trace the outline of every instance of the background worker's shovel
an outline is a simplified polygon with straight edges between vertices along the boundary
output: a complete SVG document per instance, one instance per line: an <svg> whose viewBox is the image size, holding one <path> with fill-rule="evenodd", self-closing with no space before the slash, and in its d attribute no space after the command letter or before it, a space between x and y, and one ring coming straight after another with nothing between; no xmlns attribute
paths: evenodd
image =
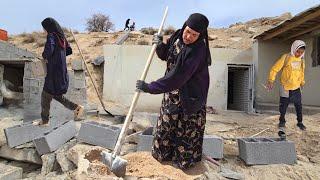
<svg viewBox="0 0 320 180"><path fill-rule="evenodd" d="M121 177L125 175L127 162L126 160L121 158L119 155L121 148L127 132L127 130L132 119L133 114L140 95L140 91L136 91L133 98L129 111L127 115L120 133L116 144L113 153L109 153L104 151L101 153L102 157L102 161L107 165L114 174ZM149 55L148 59L141 77L140 76L140 80L145 81L146 76L148 71L157 46L156 44L153 44L151 51ZM160 26L158 30L158 34L159 36L161 32L166 18L167 17L168 7L166 7L164 15Z"/></svg>
<svg viewBox="0 0 320 180"><path fill-rule="evenodd" d="M82 60L84 64L90 79L94 88L98 98L100 102L102 107L106 113L112 117L116 117L114 115L107 110L100 94L97 88L97 85L95 84L93 76L86 63L85 59L75 36L72 30L70 29L71 34L75 41L76 45L78 49Z"/></svg>

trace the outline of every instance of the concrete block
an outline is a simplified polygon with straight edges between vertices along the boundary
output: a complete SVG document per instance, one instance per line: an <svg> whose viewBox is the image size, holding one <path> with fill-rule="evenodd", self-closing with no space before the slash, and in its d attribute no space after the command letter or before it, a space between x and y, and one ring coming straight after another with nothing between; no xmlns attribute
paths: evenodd
<svg viewBox="0 0 320 180"><path fill-rule="evenodd" d="M72 60L71 65L72 63L72 69L77 71L81 70L85 70L83 69L85 68L82 60L80 59L75 59L77 60Z"/></svg>
<svg viewBox="0 0 320 180"><path fill-rule="evenodd" d="M239 154L240 158L244 160L246 164L250 165L267 164L294 164L297 159L295 147L294 142L290 141L281 141L280 138L266 138L260 137L262 138L242 138L238 139Z"/></svg>
<svg viewBox="0 0 320 180"><path fill-rule="evenodd" d="M3 164L0 164L0 180L11 180L22 179L22 177L23 169L19 167L16 167Z"/></svg>
<svg viewBox="0 0 320 180"><path fill-rule="evenodd" d="M55 166L56 163L57 165L56 157L55 153L48 153L50 154L45 154L41 156L42 162L43 162L41 170L41 175L46 175L51 172L52 172Z"/></svg>
<svg viewBox="0 0 320 180"><path fill-rule="evenodd" d="M138 143L137 147L137 151L151 151L152 149L152 145L154 137L153 134L153 127L150 127L148 128L139 135Z"/></svg>
<svg viewBox="0 0 320 180"><path fill-rule="evenodd" d="M203 145L203 149L202 153L207 155L213 158L219 159L223 158L223 139L220 137L213 135L206 135L204 136ZM137 151L151 151L154 137L153 134L153 127L149 127L139 135Z"/></svg>
<svg viewBox="0 0 320 180"><path fill-rule="evenodd" d="M117 141L121 128L91 121L92 122L86 122L81 124L81 126L78 137L78 140L82 142L103 147L110 149L113 149Z"/></svg>
<svg viewBox="0 0 320 180"><path fill-rule="evenodd" d="M34 148L27 148L19 149L11 148L6 145L2 145L0 149L0 157L2 157L6 159L11 159L13 160L25 162L37 164L42 164L42 161L39 155Z"/></svg>
<svg viewBox="0 0 320 180"><path fill-rule="evenodd" d="M75 136L77 132L76 127L76 125L74 121L69 121L67 122L66 122L60 126L55 128L50 132L47 133L43 136L39 138L34 139L33 142L35 146L37 151L40 155L52 152L56 150L69 140Z"/></svg>
<svg viewBox="0 0 320 180"><path fill-rule="evenodd" d="M33 123L26 123L24 124L18 125L4 129L4 131L8 146L12 148L17 146L31 141L36 138L43 136L46 133L53 129L53 127L45 127L35 126L31 124Z"/></svg>
<svg viewBox="0 0 320 180"><path fill-rule="evenodd" d="M84 71L74 71L73 74L74 74L73 85L74 88L79 89L86 88L85 78L85 74Z"/></svg>
<svg viewBox="0 0 320 180"><path fill-rule="evenodd" d="M35 61L27 62L25 63L24 72L24 77L32 78L36 78L45 77L46 75L46 63L43 61L37 60L33 60Z"/></svg>
<svg viewBox="0 0 320 180"><path fill-rule="evenodd" d="M204 136L203 145L203 154L204 154L213 158L218 159L222 159L223 157L223 139L220 137L213 135L206 135Z"/></svg>

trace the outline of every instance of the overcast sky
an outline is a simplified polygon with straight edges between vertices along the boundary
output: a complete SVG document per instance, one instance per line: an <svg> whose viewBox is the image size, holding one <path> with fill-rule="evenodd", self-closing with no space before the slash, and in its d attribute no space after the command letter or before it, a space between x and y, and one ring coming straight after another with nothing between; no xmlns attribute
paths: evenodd
<svg viewBox="0 0 320 180"><path fill-rule="evenodd" d="M130 18L134 20L138 29L145 27L158 27L160 23L165 6L169 6L169 11L168 18L166 22L166 26L171 25L179 29L185 20L191 13L198 12L205 14L210 21L210 27L226 27L237 22L242 22L261 17L277 16L289 11L293 15L319 4L319 0L270 0L266 1L258 0L225 0L221 1L205 0L112 0L54 0L50 1L36 0L1 0L0 21L0 28L6 30L11 34L17 34L25 32L29 32L42 30L41 21L47 17L53 17L63 26L81 31L85 31L85 27L86 19L95 13L101 13L110 16L111 20L115 25L115 30L119 30L124 28L125 19Z"/></svg>

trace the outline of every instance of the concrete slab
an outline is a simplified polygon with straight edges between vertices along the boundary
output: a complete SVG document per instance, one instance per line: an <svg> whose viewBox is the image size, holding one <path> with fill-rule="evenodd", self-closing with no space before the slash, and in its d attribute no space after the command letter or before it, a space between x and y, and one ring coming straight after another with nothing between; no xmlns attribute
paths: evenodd
<svg viewBox="0 0 320 180"><path fill-rule="evenodd" d="M241 159L245 161L245 163L249 165L268 164L292 164L296 163L297 157L294 142L290 141L281 141L280 138L274 138L262 137L260 138L242 138L238 139L239 155Z"/></svg>
<svg viewBox="0 0 320 180"><path fill-rule="evenodd" d="M5 145L0 147L0 157L2 157L6 159L8 159L25 162L37 164L42 164L42 161L39 155L34 148L28 148L20 149L10 148L9 146Z"/></svg>
<svg viewBox="0 0 320 180"><path fill-rule="evenodd" d="M22 177L23 169L18 167L11 166L3 164L0 164L0 180L13 180L22 179Z"/></svg>
<svg viewBox="0 0 320 180"><path fill-rule="evenodd" d="M115 145L119 135L121 128L104 124L92 121L88 122L86 122L81 124L81 126L78 137L78 141L107 148L109 149L113 149Z"/></svg>
<svg viewBox="0 0 320 180"><path fill-rule="evenodd" d="M47 133L43 136L39 138L34 139L33 142L35 145L37 151L40 155L52 152L56 150L69 140L75 136L77 132L76 129L76 125L74 121L69 121Z"/></svg>

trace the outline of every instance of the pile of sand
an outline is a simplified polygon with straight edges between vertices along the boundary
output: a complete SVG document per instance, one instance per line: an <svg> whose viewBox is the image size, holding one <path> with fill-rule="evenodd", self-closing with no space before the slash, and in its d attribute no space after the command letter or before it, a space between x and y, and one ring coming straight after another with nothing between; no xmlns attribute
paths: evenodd
<svg viewBox="0 0 320 180"><path fill-rule="evenodd" d="M127 172L126 175L137 177L153 178L154 177L162 178L167 179L177 179L182 180L195 179L205 173L207 170L203 163L199 163L194 167L186 171L183 171L177 168L173 167L171 163L170 162L166 163L161 163L156 160L151 156L150 152L134 152L136 153L131 153L125 156L124 155L124 159L128 160Z"/></svg>

